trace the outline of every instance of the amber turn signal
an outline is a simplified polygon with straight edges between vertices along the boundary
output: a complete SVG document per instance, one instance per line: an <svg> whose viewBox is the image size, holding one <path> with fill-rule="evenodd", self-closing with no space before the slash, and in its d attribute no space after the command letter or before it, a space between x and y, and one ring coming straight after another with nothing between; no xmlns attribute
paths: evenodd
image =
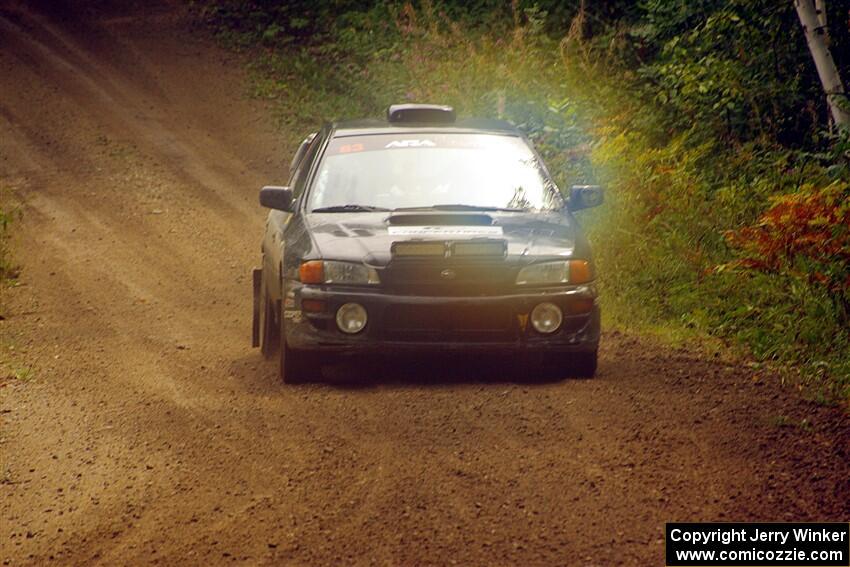
<svg viewBox="0 0 850 567"><path fill-rule="evenodd" d="M311 284L319 284L324 282L323 263L322 261L315 260L313 261L308 261L301 264L299 271L299 278L302 283Z"/></svg>
<svg viewBox="0 0 850 567"><path fill-rule="evenodd" d="M307 312L316 313L320 313L326 310L326 305L325 301L313 299L302 299L302 311Z"/></svg>
<svg viewBox="0 0 850 567"><path fill-rule="evenodd" d="M570 315L579 315L591 313L595 303L593 297L582 297L574 299L567 303L567 310Z"/></svg>
<svg viewBox="0 0 850 567"><path fill-rule="evenodd" d="M569 280L571 284L580 284L587 283L593 280L594 277L592 264L586 260L571 260L569 263Z"/></svg>

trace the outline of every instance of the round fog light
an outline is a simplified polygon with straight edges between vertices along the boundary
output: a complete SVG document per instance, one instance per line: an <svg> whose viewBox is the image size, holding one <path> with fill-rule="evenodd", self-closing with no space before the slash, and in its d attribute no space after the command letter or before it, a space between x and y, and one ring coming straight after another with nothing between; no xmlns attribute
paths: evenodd
<svg viewBox="0 0 850 567"><path fill-rule="evenodd" d="M355 334L363 330L367 322L367 313L365 308L361 305L357 303L346 303L339 308L336 315L336 322L340 331L349 334Z"/></svg>
<svg viewBox="0 0 850 567"><path fill-rule="evenodd" d="M549 334L555 332L561 325L563 318L562 312L559 307L552 303L545 302L539 304L532 310L530 318L532 325L537 332L544 334Z"/></svg>

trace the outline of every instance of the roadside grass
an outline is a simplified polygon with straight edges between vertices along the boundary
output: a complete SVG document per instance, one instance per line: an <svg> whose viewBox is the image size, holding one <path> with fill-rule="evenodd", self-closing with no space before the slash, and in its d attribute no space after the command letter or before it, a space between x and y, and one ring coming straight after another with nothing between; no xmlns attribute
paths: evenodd
<svg viewBox="0 0 850 567"><path fill-rule="evenodd" d="M795 420L783 415L776 415L773 420L773 425L778 428L796 428L809 433L813 433L815 429L811 421L807 418L803 418L799 420Z"/></svg>
<svg viewBox="0 0 850 567"><path fill-rule="evenodd" d="M10 333L0 334L0 387L10 383L16 382L25 383L34 380L38 375L37 366L38 364L36 359L30 357L19 345ZM6 322L0 322L1 327Z"/></svg>
<svg viewBox="0 0 850 567"><path fill-rule="evenodd" d="M18 219L21 213L20 209L14 202L11 190L0 184L0 281L4 282L17 277L18 273L18 267L13 261L10 243L11 232L14 221Z"/></svg>
<svg viewBox="0 0 850 567"><path fill-rule="evenodd" d="M826 403L850 401L850 334L847 309L840 296L807 277L811 270L792 267L765 273L736 266L744 253L729 244L728 232L756 225L779 195L797 195L804 182L817 189L850 177L840 155L816 155L785 149L762 137L741 144L706 134L698 125L673 128L666 111L642 88L635 74L612 59L616 36L605 51L584 43L572 29L566 37L552 38L545 33L545 14L536 8L498 10L487 16L445 12L428 1L418 5L383 3L365 10L343 9L313 35L301 33L312 25L254 6L248 15L239 4L222 1L203 4L203 15L230 47L250 50L254 96L274 100L282 132L293 150L304 135L330 119L380 115L394 102L436 102L454 105L460 114L505 118L523 129L542 154L560 187L597 182L606 186L606 205L578 215L593 244L601 280L603 312L606 326L649 335L668 344L694 346L726 356L744 354L783 372L784 379L803 387L811 398ZM848 265L838 257L824 269L840 274Z"/></svg>
<svg viewBox="0 0 850 567"><path fill-rule="evenodd" d="M15 222L21 216L21 211L15 199L11 189L0 183L0 322L6 317L5 295L9 286L13 285L19 274L19 265L14 261L11 244L12 230Z"/></svg>
<svg viewBox="0 0 850 567"><path fill-rule="evenodd" d="M30 381L35 378L35 372L33 367L29 366L13 366L9 371L7 375L9 379L13 379L22 382L26 382Z"/></svg>

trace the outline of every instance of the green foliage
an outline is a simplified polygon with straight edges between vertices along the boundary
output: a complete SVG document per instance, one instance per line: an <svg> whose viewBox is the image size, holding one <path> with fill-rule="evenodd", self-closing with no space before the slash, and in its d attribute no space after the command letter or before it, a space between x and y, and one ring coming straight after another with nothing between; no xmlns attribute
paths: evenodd
<svg viewBox="0 0 850 567"><path fill-rule="evenodd" d="M793 4L771 0L730 0L711 2L711 9L695 13L693 1L681 6L682 1L662 2L656 0L647 4L647 25L643 28L644 40L659 43L658 53L649 64L642 66L639 71L655 101L664 107L666 123L681 127L699 122L701 134L706 137L722 137L746 140L769 134L773 137L790 137L812 126L818 117L793 112L807 100L818 97L817 83L803 84L800 80L810 62ZM679 12L672 11L678 3Z"/></svg>
<svg viewBox="0 0 850 567"><path fill-rule="evenodd" d="M580 214L597 254L606 318L619 324L712 335L747 346L758 359L800 364L818 396L847 399L850 394L850 332L840 303L829 286L802 274L813 270L806 257L777 255L781 270L717 269L747 258L755 249L730 244L723 235L757 229L777 200L850 180L850 141L828 131L824 98L791 2L764 0L666 0L574 2L423 2L325 3L224 3L207 10L211 21L233 44L261 46L256 59L257 95L278 100L281 118L294 144L320 122L341 117L380 116L391 102L415 101L453 104L461 114L495 116L511 120L524 129L543 155L560 185L598 181L607 186L607 205ZM831 29L834 54L846 80L850 78L850 38L848 25ZM819 258L817 270L835 282L850 272L846 258L827 253ZM830 22L847 20L831 1Z"/></svg>

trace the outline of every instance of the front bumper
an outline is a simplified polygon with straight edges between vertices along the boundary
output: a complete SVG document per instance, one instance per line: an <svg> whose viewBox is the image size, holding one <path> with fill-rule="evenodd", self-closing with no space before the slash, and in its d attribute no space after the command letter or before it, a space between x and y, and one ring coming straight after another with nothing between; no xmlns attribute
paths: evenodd
<svg viewBox="0 0 850 567"><path fill-rule="evenodd" d="M383 354L430 351L451 352L592 352L598 347L600 332L600 310L596 300L596 287L591 285L526 291L522 293L493 296L419 296L387 294L375 289L298 286L283 305L286 337L289 347L296 350L326 351L341 354ZM558 304L564 314L564 321L557 331L548 335L537 334L529 320L529 315L534 306L544 301ZM349 302L359 303L366 308L369 318L366 328L358 334L348 335L336 329L335 316L338 307ZM431 313L447 313L450 319L461 322L458 327L448 323L439 328L420 329L399 317L399 313ZM494 314L499 323L498 328L479 328L465 324L464 314ZM318 301L326 307L322 311L312 312L303 309L305 300L314 307Z"/></svg>

